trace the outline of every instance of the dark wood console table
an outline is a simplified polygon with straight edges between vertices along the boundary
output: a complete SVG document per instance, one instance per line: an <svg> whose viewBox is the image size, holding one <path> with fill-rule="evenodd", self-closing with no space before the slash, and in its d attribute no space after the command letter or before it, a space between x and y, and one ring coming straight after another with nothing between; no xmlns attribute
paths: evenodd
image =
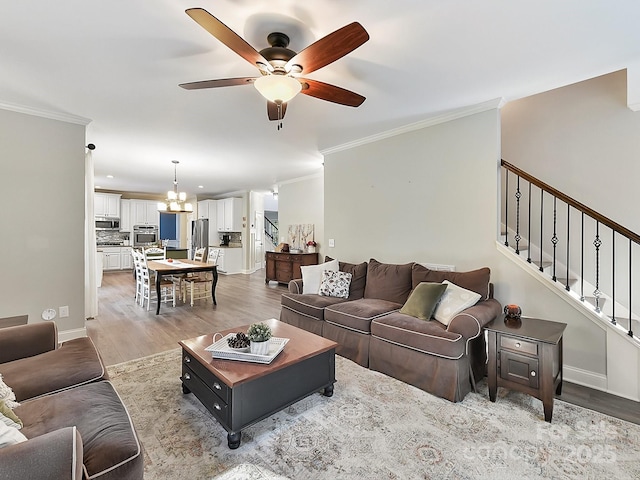
<svg viewBox="0 0 640 480"><path fill-rule="evenodd" d="M551 422L553 409L554 394L561 394L563 374L562 339L566 324L557 322L523 317L520 322L504 321L504 316L499 316L485 327L488 332L488 375L489 397L492 402L496 401L497 387L501 386L529 394L543 401L545 421Z"/></svg>
<svg viewBox="0 0 640 480"><path fill-rule="evenodd" d="M296 253L266 252L266 277L265 282L274 281L284 284L288 284L290 280L302 278L300 266L314 265L318 264L318 253Z"/></svg>

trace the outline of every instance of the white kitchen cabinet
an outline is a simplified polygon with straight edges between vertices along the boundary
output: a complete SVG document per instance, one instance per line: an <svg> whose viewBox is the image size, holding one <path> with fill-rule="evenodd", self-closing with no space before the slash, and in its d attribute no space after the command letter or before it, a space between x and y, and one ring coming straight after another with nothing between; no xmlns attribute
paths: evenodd
<svg viewBox="0 0 640 480"><path fill-rule="evenodd" d="M131 200L127 199L122 199L120 203L120 231L127 232L133 232L133 226L131 214Z"/></svg>
<svg viewBox="0 0 640 480"><path fill-rule="evenodd" d="M112 194L97 192L94 195L94 215L97 217L111 217L120 218L120 202L121 194Z"/></svg>
<svg viewBox="0 0 640 480"><path fill-rule="evenodd" d="M133 269L133 259L131 253L131 248L129 247L121 247L120 251L121 263L121 269Z"/></svg>
<svg viewBox="0 0 640 480"><path fill-rule="evenodd" d="M227 198L225 199L218 200L217 207L217 230L220 232L239 232L243 231L243 198Z"/></svg>
<svg viewBox="0 0 640 480"><path fill-rule="evenodd" d="M239 273L243 271L243 248L221 248L217 263L217 268L219 272L228 274Z"/></svg>
<svg viewBox="0 0 640 480"><path fill-rule="evenodd" d="M132 225L159 225L159 219L158 202L154 201L133 199L131 202L131 211Z"/></svg>
<svg viewBox="0 0 640 480"><path fill-rule="evenodd" d="M105 271L110 270L117 270L121 269L121 247L114 247L112 248L103 248L103 268Z"/></svg>

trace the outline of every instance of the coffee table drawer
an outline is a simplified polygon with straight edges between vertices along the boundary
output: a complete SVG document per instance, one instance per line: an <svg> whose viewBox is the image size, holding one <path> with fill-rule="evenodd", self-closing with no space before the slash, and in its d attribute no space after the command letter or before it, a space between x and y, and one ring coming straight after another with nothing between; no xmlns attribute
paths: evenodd
<svg viewBox="0 0 640 480"><path fill-rule="evenodd" d="M182 380L183 385L195 395L200 401L218 420L225 427L229 426L230 421L229 406L221 400L217 393L211 390L208 385L203 382L196 373L191 370L188 366L183 365Z"/></svg>
<svg viewBox="0 0 640 480"><path fill-rule="evenodd" d="M187 367L195 373L203 382L206 385L227 405L230 401L231 389L223 382L200 363L194 360L189 353L183 350L182 360L183 364L183 367Z"/></svg>

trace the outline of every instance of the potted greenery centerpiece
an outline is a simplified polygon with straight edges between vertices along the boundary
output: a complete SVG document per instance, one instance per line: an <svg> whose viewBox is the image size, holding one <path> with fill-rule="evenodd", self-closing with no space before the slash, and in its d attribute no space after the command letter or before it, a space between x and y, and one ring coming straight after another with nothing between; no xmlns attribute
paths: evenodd
<svg viewBox="0 0 640 480"><path fill-rule="evenodd" d="M265 355L269 354L269 346L272 335L271 327L264 323L255 323L251 324L247 332L247 336L250 341L250 350L252 354Z"/></svg>

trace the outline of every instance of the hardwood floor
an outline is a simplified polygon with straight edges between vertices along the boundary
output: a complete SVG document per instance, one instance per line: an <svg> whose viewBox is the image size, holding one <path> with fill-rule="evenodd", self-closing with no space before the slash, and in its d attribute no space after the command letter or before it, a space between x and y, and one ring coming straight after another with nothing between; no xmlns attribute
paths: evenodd
<svg viewBox="0 0 640 480"><path fill-rule="evenodd" d="M177 341L270 318L279 318L281 293L288 291L286 287L275 283L265 284L265 273L263 269L251 275L220 275L216 291L217 307L209 300L196 302L194 306L179 303L175 308L163 303L160 315L155 315L154 302L150 311L143 309L134 302L134 282L131 272L108 272L104 274L102 287L98 289L99 299L99 314L97 318L86 322L87 332L98 348L106 364L111 365L179 347ZM559 399L635 423L640 425L640 403L564 381L562 395Z"/></svg>

